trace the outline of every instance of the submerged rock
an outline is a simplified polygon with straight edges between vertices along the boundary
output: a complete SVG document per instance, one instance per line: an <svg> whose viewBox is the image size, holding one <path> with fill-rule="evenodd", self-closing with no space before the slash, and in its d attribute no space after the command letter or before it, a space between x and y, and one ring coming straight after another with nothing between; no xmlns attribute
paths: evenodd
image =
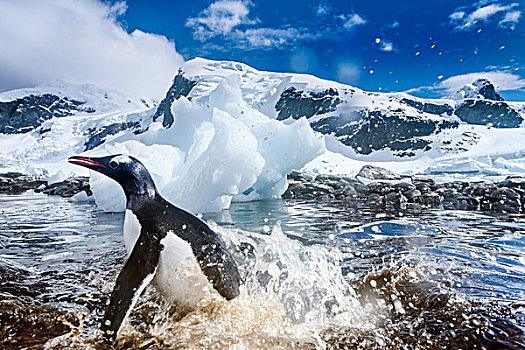
<svg viewBox="0 0 525 350"><path fill-rule="evenodd" d="M74 314L61 309L57 306L51 305L45 305L35 302L33 298L19 296L18 297L2 292L0 304L0 347L3 349L26 349L41 348L48 340L70 332L72 325L76 327L81 324Z"/></svg>

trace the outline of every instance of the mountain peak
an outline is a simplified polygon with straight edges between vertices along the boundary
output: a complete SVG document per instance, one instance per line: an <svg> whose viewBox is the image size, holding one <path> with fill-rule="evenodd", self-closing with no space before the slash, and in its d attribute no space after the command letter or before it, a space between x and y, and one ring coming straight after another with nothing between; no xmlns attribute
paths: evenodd
<svg viewBox="0 0 525 350"><path fill-rule="evenodd" d="M487 79L483 78L476 79L472 84L468 84L462 87L455 95L460 99L484 99L496 101L503 101L503 98L497 93L493 84Z"/></svg>

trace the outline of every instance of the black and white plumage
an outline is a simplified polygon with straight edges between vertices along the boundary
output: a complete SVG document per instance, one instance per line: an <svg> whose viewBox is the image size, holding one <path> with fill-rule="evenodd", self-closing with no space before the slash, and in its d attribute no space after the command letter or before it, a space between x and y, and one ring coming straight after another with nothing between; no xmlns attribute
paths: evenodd
<svg viewBox="0 0 525 350"><path fill-rule="evenodd" d="M128 257L118 277L107 307L101 328L106 339L111 341L115 339L124 321L128 316L145 287L151 282L165 299L193 308L207 292L214 289L229 301L239 295L240 276L237 267L220 236L198 218L166 201L158 192L150 174L142 163L133 157L125 155L113 155L104 157L85 157L77 156L69 158L70 163L80 165L104 174L119 183L123 189L127 200L124 228L124 241L128 253Z"/></svg>

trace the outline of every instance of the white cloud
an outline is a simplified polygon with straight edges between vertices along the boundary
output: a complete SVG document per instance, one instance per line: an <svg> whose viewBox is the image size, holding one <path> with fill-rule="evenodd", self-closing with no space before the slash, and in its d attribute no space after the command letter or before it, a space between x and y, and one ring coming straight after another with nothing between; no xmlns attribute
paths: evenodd
<svg viewBox="0 0 525 350"><path fill-rule="evenodd" d="M136 30L131 33L126 32L118 22L116 18L126 10L125 3L121 2L111 6L96 0L26 0L8 1L0 0L0 91L24 87L31 87L52 80L60 79L74 83L92 83L103 87L116 89L133 97L146 97L161 98L168 89L174 74L183 61L182 57L175 51L175 45L165 37Z"/></svg>
<svg viewBox="0 0 525 350"><path fill-rule="evenodd" d="M444 90L448 93L453 93L455 92L465 85L473 83L477 79L483 78L487 79L493 83L496 89L500 91L521 90L525 89L525 79L523 79L519 76L510 72L500 71L490 71L488 72L479 72L471 73L449 77L438 84L439 88Z"/></svg>
<svg viewBox="0 0 525 350"><path fill-rule="evenodd" d="M508 26L512 28L517 24L521 16L521 12L519 11L512 11L506 13L505 16L499 23L500 26L504 27Z"/></svg>
<svg viewBox="0 0 525 350"><path fill-rule="evenodd" d="M340 25L342 19L342 27L347 30L359 25L363 25L368 22L358 14L340 15L336 17L340 27L320 28L316 31L309 27L292 27L288 25L284 25L273 27L265 27L260 25L261 21L250 16L250 10L253 5L250 0L219 0L212 3L195 17L188 18L185 25L193 29L193 38L204 43L200 50L210 49L223 51L233 48L246 50L259 49L278 49L293 48L298 41L315 40L341 30ZM329 7L321 3L315 10L317 16L325 16L333 10ZM211 38L218 38L225 41L222 47L210 42Z"/></svg>
<svg viewBox="0 0 525 350"><path fill-rule="evenodd" d="M451 20L459 20L465 17L465 12L461 11L459 11L457 12L452 13L449 17Z"/></svg>
<svg viewBox="0 0 525 350"><path fill-rule="evenodd" d="M258 22L249 18L249 7L252 2L237 0L220 0L211 4L196 17L187 19L186 26L193 28L193 37L201 41L204 41L209 38L220 35L228 35L236 27L240 25L254 24Z"/></svg>
<svg viewBox="0 0 525 350"><path fill-rule="evenodd" d="M316 15L319 16L323 16L327 15L330 11L330 8L328 6L321 4L320 3L316 11Z"/></svg>
<svg viewBox="0 0 525 350"><path fill-rule="evenodd" d="M395 51L395 49L393 43L385 40L381 40L379 44L381 46L379 47L381 51L390 52Z"/></svg>
<svg viewBox="0 0 525 350"><path fill-rule="evenodd" d="M252 4L250 1L233 0L220 0L213 3L196 17L187 19L186 26L193 28L193 37L201 42L205 42L214 37L222 37L230 46L245 50L256 49L267 49L274 48L281 49L294 43L300 40L312 38L316 35L311 34L304 29L299 29L291 27L277 28L257 27L252 25L258 24L259 20L251 19L249 15ZM214 46L215 49L221 49L220 47ZM206 44L210 48L212 44Z"/></svg>
<svg viewBox="0 0 525 350"><path fill-rule="evenodd" d="M368 22L365 19L356 13L346 16L342 16L340 17L344 20L343 27L347 29L351 29L357 26L366 24Z"/></svg>
<svg viewBox="0 0 525 350"><path fill-rule="evenodd" d="M232 39L236 42L236 47L245 49L258 48L281 48L299 40L311 38L313 36L307 32L303 32L295 28L289 28L284 29L258 28L248 29L244 31L238 30L234 31Z"/></svg>
<svg viewBox="0 0 525 350"><path fill-rule="evenodd" d="M497 91L525 91L525 80L518 75L510 72L502 71L488 71L486 72L477 72L464 74L450 77L431 86L424 86L406 91L407 93L422 92L432 92L450 96L456 93L460 89L467 84L471 84L476 80L482 78L487 79L494 84Z"/></svg>
<svg viewBox="0 0 525 350"><path fill-rule="evenodd" d="M389 25L387 25L387 28L392 28L392 29L396 28L400 26L400 24L397 20L393 20L395 21Z"/></svg>
<svg viewBox="0 0 525 350"><path fill-rule="evenodd" d="M510 27L513 29L515 25L519 20L521 12L512 9L518 6L518 3L514 3L507 5L505 5L494 3L487 5L487 1L481 1L477 3L468 11L464 8L457 10L449 16L450 22L458 30L468 30L476 28L478 24L490 21L494 18L500 18L499 25L503 27Z"/></svg>

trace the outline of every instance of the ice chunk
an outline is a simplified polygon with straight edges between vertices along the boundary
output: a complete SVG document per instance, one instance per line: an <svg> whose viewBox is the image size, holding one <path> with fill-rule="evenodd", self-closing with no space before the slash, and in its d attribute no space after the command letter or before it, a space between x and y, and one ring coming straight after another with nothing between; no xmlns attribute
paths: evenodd
<svg viewBox="0 0 525 350"><path fill-rule="evenodd" d="M248 200L278 197L287 189L286 174L293 169L299 169L325 150L323 137L313 132L307 120L303 118L288 125L270 118L250 106L243 100L239 76L234 75L224 79L210 95L208 101L191 101L183 97L173 103L171 110L175 120L171 128L161 128L159 123L152 123L147 132L130 141L109 143L104 146L104 154L126 153L136 157L149 169L160 193L172 203L194 213L216 211L228 208L232 200ZM125 202L123 192L115 182L94 172L91 182L96 202L104 211L123 211Z"/></svg>

